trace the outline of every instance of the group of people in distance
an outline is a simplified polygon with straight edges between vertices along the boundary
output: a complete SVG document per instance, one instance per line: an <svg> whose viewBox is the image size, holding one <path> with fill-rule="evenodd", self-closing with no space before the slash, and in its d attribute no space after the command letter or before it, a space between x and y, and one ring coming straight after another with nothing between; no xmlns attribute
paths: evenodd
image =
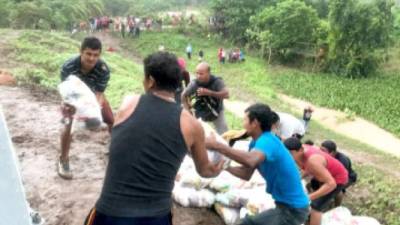
<svg viewBox="0 0 400 225"><path fill-rule="evenodd" d="M325 141L319 148L312 143L302 144L300 140L302 136L277 134L281 114L274 112L268 105L259 103L249 106L244 112L243 126L245 133L251 140L248 151L238 151L227 145L216 141L215 136L205 137L203 127L197 118L202 118L214 124L218 133L223 134L228 130L224 115L223 100L229 97L229 92L221 78L212 74L210 65L202 61L196 68L196 78L186 82L187 87L182 87L183 75L188 76L185 63L174 55L164 51L154 53L144 58L143 94L132 94L125 97L117 112L113 114L104 94L110 78L110 71L105 61L100 59L102 48L101 41L94 37L88 37L83 40L80 51L80 55L69 60L63 65L60 79L64 80L71 74L76 75L91 88L102 108L103 121L108 125L111 138L109 149L109 158L102 190L98 199L86 218L85 225L172 225L172 192L176 175L185 155L190 153L197 171L201 177L217 177L224 168L224 160L212 163L208 158L206 149L212 149L239 163L238 167L227 166L226 170L235 176L248 181L257 169L265 180L267 185L267 192L271 194L276 203L276 208L262 212L255 216L247 216L240 223L247 225L300 225L308 221L312 225L320 225L322 212L328 207L331 201L336 200L336 204L340 204L343 194L347 187L355 182L357 177L352 169L350 160L336 149L336 144L332 141ZM69 119L61 136L61 154L58 165L58 173L62 178L69 179L73 178L69 163L69 149L71 142L71 127L75 108L63 103L63 116ZM303 187L302 181L303 176L312 176L309 195ZM194 104L187 99L194 97Z"/></svg>
<svg viewBox="0 0 400 225"><path fill-rule="evenodd" d="M219 48L217 54L218 62L221 64L225 64L226 60L227 61L231 63L240 62L244 62L245 60L245 56L243 50L238 48L232 49L227 52L224 48ZM191 44L189 43L186 47L185 51L188 59L191 60L193 55L193 48ZM201 48L198 53L199 58L199 62L204 60L204 52Z"/></svg>

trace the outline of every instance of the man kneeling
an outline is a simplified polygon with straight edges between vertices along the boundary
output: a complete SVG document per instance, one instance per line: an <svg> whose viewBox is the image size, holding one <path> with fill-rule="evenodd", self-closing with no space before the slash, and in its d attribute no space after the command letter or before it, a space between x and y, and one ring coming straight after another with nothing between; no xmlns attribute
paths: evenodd
<svg viewBox="0 0 400 225"><path fill-rule="evenodd" d="M311 207L310 225L320 225L322 218L322 212L327 209L330 203L344 188L348 181L348 175L347 171L341 163L333 157L314 146L308 145L302 145L299 139L293 137L285 140L284 144L290 151L297 164L301 168L305 175L311 175L314 179L313 189L316 190L310 194L309 197L312 202Z"/></svg>

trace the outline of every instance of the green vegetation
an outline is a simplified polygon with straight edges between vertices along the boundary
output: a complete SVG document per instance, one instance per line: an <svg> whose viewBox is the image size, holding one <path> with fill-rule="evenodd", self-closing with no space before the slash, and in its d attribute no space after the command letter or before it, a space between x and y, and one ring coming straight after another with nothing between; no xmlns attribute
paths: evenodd
<svg viewBox="0 0 400 225"><path fill-rule="evenodd" d="M330 24L329 41L329 52L327 66L328 71L351 78L358 77L365 77L376 72L379 64L382 60L384 56L382 50L388 47L390 43L390 37L393 27L393 18L391 10L393 4L391 1L383 0L377 0L367 3L357 0L332 0L330 3L330 9L329 20Z"/></svg>
<svg viewBox="0 0 400 225"><path fill-rule="evenodd" d="M335 76L330 76L326 74L316 74L301 72L293 70L282 70L276 72L276 76L274 76L273 83L285 93L305 99L319 105L338 109L344 111L348 111L353 112L369 120L374 122L399 136L400 136L400 111L399 113L400 100L397 96L398 90L400 83L400 77L396 75L382 75L378 77L374 77L356 80L352 79L346 79Z"/></svg>
<svg viewBox="0 0 400 225"><path fill-rule="evenodd" d="M382 0L365 1L361 0L331 0L328 7L326 0L284 0L280 1L270 0L244 1L213 0L212 9L216 19L215 29L225 36L238 43L251 46L261 50L270 63L271 55L276 56L284 63L297 63L310 56L317 58L318 66L320 70L352 78L369 76L375 73L380 64L387 55L386 50L390 43L390 39L393 29L392 1ZM328 20L329 26L325 25Z"/></svg>
<svg viewBox="0 0 400 225"><path fill-rule="evenodd" d="M266 69L264 61L252 56L247 55L245 63L220 65L217 59L217 48L222 47L231 47L227 44L216 44L222 42L217 39L207 39L196 34L195 36L182 35L172 31L162 33L150 32L145 33L138 39L126 41L126 48L138 51L140 55L144 56L157 50L159 45L164 45L168 51L172 51L179 56L184 56L186 44L191 43L196 54L201 48L205 53L206 61L210 63L215 74L222 76L233 93L234 98L239 98L247 101L251 95L253 100L266 102L277 101L274 97L273 85L285 93L305 99L319 105L337 109L361 116L400 136L400 113L398 109L400 101L397 95L400 78L395 75L384 75L355 80L327 74L313 74L290 69L278 68ZM198 62L195 56L188 64L188 70L193 73L195 66Z"/></svg>
<svg viewBox="0 0 400 225"><path fill-rule="evenodd" d="M86 20L90 17L96 15L102 15L104 8L104 6L101 0L72 0L68 1L58 0L34 0L30 1L12 0L0 0L0 12L4 12L0 19L0 26L5 27L11 26L17 28L40 29L70 29L73 23L79 22L81 20Z"/></svg>
<svg viewBox="0 0 400 225"><path fill-rule="evenodd" d="M180 8L184 8L188 6L196 6L206 4L208 0L147 0L102 0L103 4L104 2L106 12L111 15L116 16L136 15L137 16L154 16L154 12L161 12L169 10L174 10Z"/></svg>
<svg viewBox="0 0 400 225"><path fill-rule="evenodd" d="M355 164L355 169L359 174L360 178L357 185L353 189L354 195L357 197L345 200L345 202L348 206L357 210L358 214L371 216L379 219L383 224L392 225L399 225L400 223L399 217L400 211L400 199L397 197L400 196L400 184L398 179L388 176L383 172L378 170L372 166L359 164L360 165ZM364 192L367 196L356 196Z"/></svg>
<svg viewBox="0 0 400 225"><path fill-rule="evenodd" d="M250 23L249 18L256 14L260 11L266 6L275 4L278 0L254 0L250 1L246 0L212 0L210 4L216 20L217 26L216 25L217 32L221 33L223 36L231 38L233 41L238 42L243 44L247 42L246 30L250 27Z"/></svg>
<svg viewBox="0 0 400 225"><path fill-rule="evenodd" d="M272 56L276 56L282 62L291 62L301 54L306 54L303 52L297 52L302 49L305 49L305 45L315 45L317 38L318 30L320 23L316 12L312 7L308 6L303 2L296 0L289 0L287 1L283 1L274 6L271 6L266 8L255 16L252 16L250 20L250 27L247 32L251 38L250 41L251 46L261 49L262 54L267 57L269 62ZM313 49L315 46L307 47ZM283 20L280 18L286 18Z"/></svg>
<svg viewBox="0 0 400 225"><path fill-rule="evenodd" d="M59 33L44 33L37 31L24 31L19 38L13 41L12 44L15 48L14 59L28 66L17 70L14 74L17 74L17 80L22 83L27 83L31 85L37 85L51 90L55 90L60 81L60 70L63 63L68 59L78 54L80 43L66 36ZM112 72L109 87L106 91L106 94L113 107L118 107L124 95L133 92L141 92L142 88L141 82L143 74L141 66L134 63L117 54L113 53L104 52L103 57L109 66Z"/></svg>
<svg viewBox="0 0 400 225"><path fill-rule="evenodd" d="M74 24L84 21L88 22L89 18L100 16L125 16L129 15L142 16L156 16L155 12L159 12L181 8L185 9L188 6L206 5L207 0L67 0L0 0L0 27L8 27L32 29L41 29L48 30L52 29L65 30L71 30Z"/></svg>

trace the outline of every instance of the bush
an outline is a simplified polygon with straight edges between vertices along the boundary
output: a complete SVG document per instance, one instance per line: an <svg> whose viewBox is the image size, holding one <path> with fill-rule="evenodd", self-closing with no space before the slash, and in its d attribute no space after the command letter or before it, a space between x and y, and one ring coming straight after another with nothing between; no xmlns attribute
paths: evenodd
<svg viewBox="0 0 400 225"><path fill-rule="evenodd" d="M247 38L246 31L250 25L249 17L256 14L266 6L274 5L278 0L211 0L211 7L213 11L214 16L218 21L217 32L221 33L225 36L236 42L243 44L247 43Z"/></svg>
<svg viewBox="0 0 400 225"><path fill-rule="evenodd" d="M301 1L295 0L286 0L279 3L275 6L268 7L255 16L250 18L251 28L247 31L253 46L260 47L264 55L268 55L268 59L272 55L277 56L281 62L293 62L300 56L307 54L307 51L314 50L317 38L317 31L319 27L319 19L315 10Z"/></svg>
<svg viewBox="0 0 400 225"><path fill-rule="evenodd" d="M329 37L330 48L328 64L328 70L337 74L352 78L361 77L365 77L376 72L380 62L381 56L378 50L387 47L390 42L390 37L392 26L392 14L391 12L392 2L385 0L375 0L371 2L366 2L359 0L332 0L330 3L330 13L329 17L330 27Z"/></svg>

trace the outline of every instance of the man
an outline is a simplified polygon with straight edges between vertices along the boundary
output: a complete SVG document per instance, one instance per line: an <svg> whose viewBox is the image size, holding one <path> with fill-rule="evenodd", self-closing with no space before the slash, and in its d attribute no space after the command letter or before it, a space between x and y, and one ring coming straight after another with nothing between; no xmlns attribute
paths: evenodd
<svg viewBox="0 0 400 225"><path fill-rule="evenodd" d="M70 75L76 75L95 93L97 100L102 109L103 120L108 126L110 132L114 122L112 110L104 94L110 77L110 72L106 63L100 59L102 48L100 40L94 37L87 37L82 42L79 56L70 59L62 66L61 73L61 80L63 81ZM58 164L58 172L59 176L65 179L72 179L73 176L69 164L69 154L71 139L71 130L73 119L74 109L70 106L63 104L62 109L64 117L67 121L61 134L61 155Z"/></svg>
<svg viewBox="0 0 400 225"><path fill-rule="evenodd" d="M300 139L304 136L305 132L304 125L301 121L292 115L287 113L286 113L279 112L275 114L276 122L273 129L274 133L279 136L282 140L284 140L291 137L296 137Z"/></svg>
<svg viewBox="0 0 400 225"><path fill-rule="evenodd" d="M192 50L193 52L192 45L189 43L186 48L186 53L189 60L191 60Z"/></svg>
<svg viewBox="0 0 400 225"><path fill-rule="evenodd" d="M343 198L347 188L354 184L357 180L357 174L352 168L352 164L350 158L346 156L346 155L342 153L337 151L337 148L336 143L330 140L325 140L321 145L321 150L329 154L340 162L341 162L348 172L348 178L349 180L345 187L342 191L343 192L339 193L335 199L335 206L337 207L341 205Z"/></svg>
<svg viewBox="0 0 400 225"><path fill-rule="evenodd" d="M317 183L312 184L314 191L308 196L312 202L311 204L310 225L320 225L322 218L322 212L328 208L330 203L344 188L348 181L348 175L347 171L341 163L328 154L313 146L307 145L302 145L299 139L293 137L285 140L284 143L286 147L290 152L298 165L301 168L305 175L309 175L313 177Z"/></svg>
<svg viewBox="0 0 400 225"><path fill-rule="evenodd" d="M221 172L224 162L223 160L215 164L209 161L204 142L205 138L204 131L199 121L175 102L174 95L180 80L180 68L174 55L164 52L159 52L147 57L144 61L144 87L146 94L129 96L125 98L116 116L116 124L113 129L110 150L110 156L103 188L99 199L87 218L85 225L121 225L132 224L171 225L172 191L176 175L185 155L189 152L193 159L198 173L204 177L215 177Z"/></svg>
<svg viewBox="0 0 400 225"><path fill-rule="evenodd" d="M175 100L177 104L181 105L181 96L184 89L185 88L189 85L190 81L190 75L188 71L186 69L186 60L185 62L184 58L178 58L178 63L180 67L181 71L180 82L175 94Z"/></svg>
<svg viewBox="0 0 400 225"><path fill-rule="evenodd" d="M313 110L311 107L312 106L309 106L305 108L303 112L303 117L304 127L306 131L307 131L309 124L310 121L312 116Z"/></svg>
<svg viewBox="0 0 400 225"><path fill-rule="evenodd" d="M213 122L218 134L222 134L228 130L224 115L223 100L229 98L229 93L222 79L211 74L211 68L207 63L203 62L196 67L196 79L191 81L187 88L183 91L182 96L182 101L186 109L190 110L191 106L190 106L188 98L195 97L195 102L193 106L195 112L195 116L204 120L204 121L208 121Z"/></svg>
<svg viewBox="0 0 400 225"><path fill-rule="evenodd" d="M304 223L308 216L309 200L301 183L301 177L294 160L278 137L271 132L271 128L273 123L272 112L268 106L264 104L255 104L246 109L243 125L248 135L253 138L249 148L249 152L235 150L228 146L217 142L214 137L206 140L206 147L215 150L243 165L239 167L228 167L226 170L235 176L245 180L249 180L257 168L267 183L267 192L271 194L276 203L276 208L261 213L253 217L246 217L241 224L246 225L299 225Z"/></svg>

